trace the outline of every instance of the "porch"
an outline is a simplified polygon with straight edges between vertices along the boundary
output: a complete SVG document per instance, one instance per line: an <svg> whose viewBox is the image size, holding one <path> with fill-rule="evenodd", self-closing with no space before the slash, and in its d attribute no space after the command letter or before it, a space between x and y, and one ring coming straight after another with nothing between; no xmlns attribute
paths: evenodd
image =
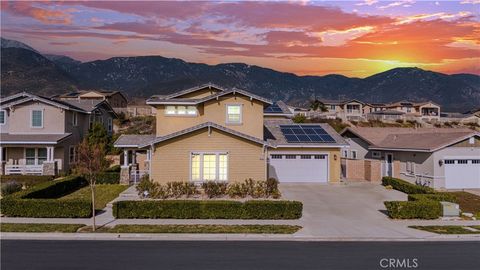
<svg viewBox="0 0 480 270"><path fill-rule="evenodd" d="M141 179L145 175L149 175L151 153L150 150L138 149L124 149L120 159L121 160L121 164L120 183L125 184L137 184Z"/></svg>
<svg viewBox="0 0 480 270"><path fill-rule="evenodd" d="M58 170L62 168L62 158L55 158L55 147L51 146L27 146L23 147L15 146L0 146L0 154L1 158L0 175L58 175Z"/></svg>

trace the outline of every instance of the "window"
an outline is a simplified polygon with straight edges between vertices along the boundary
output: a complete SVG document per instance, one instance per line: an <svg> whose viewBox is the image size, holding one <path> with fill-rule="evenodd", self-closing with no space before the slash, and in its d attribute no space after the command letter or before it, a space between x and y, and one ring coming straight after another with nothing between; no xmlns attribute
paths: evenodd
<svg viewBox="0 0 480 270"><path fill-rule="evenodd" d="M35 165L35 148L26 148L25 151L26 165Z"/></svg>
<svg viewBox="0 0 480 270"><path fill-rule="evenodd" d="M480 159L474 159L473 161L472 159L472 164L480 164Z"/></svg>
<svg viewBox="0 0 480 270"><path fill-rule="evenodd" d="M475 144L475 138L474 137L470 137L469 140L469 144Z"/></svg>
<svg viewBox="0 0 480 270"><path fill-rule="evenodd" d="M4 125L6 122L6 111L4 110L0 110L0 125Z"/></svg>
<svg viewBox="0 0 480 270"><path fill-rule="evenodd" d="M42 165L47 159L47 149L45 148L38 148L37 150L38 162L37 160L38 165Z"/></svg>
<svg viewBox="0 0 480 270"><path fill-rule="evenodd" d="M225 153L191 153L191 181L226 181L228 178L228 155Z"/></svg>
<svg viewBox="0 0 480 270"><path fill-rule="evenodd" d="M285 155L285 158L288 159L296 159L296 155Z"/></svg>
<svg viewBox="0 0 480 270"><path fill-rule="evenodd" d="M325 159L326 157L326 155L315 155L314 158L317 159Z"/></svg>
<svg viewBox="0 0 480 270"><path fill-rule="evenodd" d="M1 161L7 161L7 155L6 151L7 153L7 148L3 148L2 150Z"/></svg>
<svg viewBox="0 0 480 270"><path fill-rule="evenodd" d="M108 118L107 123L108 131L111 132L112 132L113 129L112 118Z"/></svg>
<svg viewBox="0 0 480 270"><path fill-rule="evenodd" d="M274 154L270 156L272 157L270 158L275 159L282 159L282 155Z"/></svg>
<svg viewBox="0 0 480 270"><path fill-rule="evenodd" d="M301 155L301 157L300 155L301 159L311 159L311 155Z"/></svg>
<svg viewBox="0 0 480 270"><path fill-rule="evenodd" d="M445 164L454 164L455 163L454 160L445 160L445 162L444 160Z"/></svg>
<svg viewBox="0 0 480 270"><path fill-rule="evenodd" d="M77 126L78 124L78 120L77 116L78 118L77 112L73 112L72 117L72 124L73 126Z"/></svg>
<svg viewBox="0 0 480 270"><path fill-rule="evenodd" d="M41 110L32 110L31 115L31 127L36 128L42 128L43 126L43 111Z"/></svg>
<svg viewBox="0 0 480 270"><path fill-rule="evenodd" d="M376 151L373 151L372 154L373 157L376 158L380 158L381 156L380 152Z"/></svg>
<svg viewBox="0 0 480 270"><path fill-rule="evenodd" d="M343 157L346 158L348 157L348 150L344 150L343 153Z"/></svg>
<svg viewBox="0 0 480 270"><path fill-rule="evenodd" d="M336 106L334 105L330 105L330 110L335 110L336 108Z"/></svg>
<svg viewBox="0 0 480 270"><path fill-rule="evenodd" d="M459 160L458 159L457 164L467 164L468 162L468 160Z"/></svg>
<svg viewBox="0 0 480 270"><path fill-rule="evenodd" d="M357 159L357 151L356 150L352 150L351 153L351 158L353 159Z"/></svg>
<svg viewBox="0 0 480 270"><path fill-rule="evenodd" d="M75 163L76 159L76 147L72 146L70 146L69 149L69 163L71 164Z"/></svg>
<svg viewBox="0 0 480 270"><path fill-rule="evenodd" d="M165 114L168 115L183 115L196 116L197 114L197 108L194 106L166 106L165 110Z"/></svg>
<svg viewBox="0 0 480 270"><path fill-rule="evenodd" d="M242 114L241 116L242 109L241 105L227 105L227 121L225 122L232 124L240 124L242 121Z"/></svg>

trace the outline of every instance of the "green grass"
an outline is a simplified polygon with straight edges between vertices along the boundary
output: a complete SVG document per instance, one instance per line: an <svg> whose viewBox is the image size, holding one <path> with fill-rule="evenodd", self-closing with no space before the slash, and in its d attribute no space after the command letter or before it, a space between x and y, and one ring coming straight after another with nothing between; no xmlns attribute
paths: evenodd
<svg viewBox="0 0 480 270"><path fill-rule="evenodd" d="M452 192L457 198L458 203L460 208L462 212L466 212L473 213L476 217L480 218L480 196L475 195L471 193L461 191L459 192Z"/></svg>
<svg viewBox="0 0 480 270"><path fill-rule="evenodd" d="M480 230L480 226L469 226L467 227L473 228L479 230L477 232L469 230L465 228L463 228L467 226L410 226L408 227L411 228L430 232L440 234L480 234Z"/></svg>
<svg viewBox="0 0 480 270"><path fill-rule="evenodd" d="M118 233L208 233L212 234L219 233L257 234L293 234L302 228L300 226L284 225L117 225L114 227L104 227L97 230L97 232Z"/></svg>
<svg viewBox="0 0 480 270"><path fill-rule="evenodd" d="M106 184L104 185L96 185L95 204L95 208L97 211L101 210L106 207L106 204L116 198L123 191L129 187L125 185L113 184ZM91 200L91 193L90 188L91 187L87 186L76 191L59 199L80 199Z"/></svg>
<svg viewBox="0 0 480 270"><path fill-rule="evenodd" d="M83 224L46 224L24 223L0 223L0 231L3 232L53 232L72 233L76 232L80 228L86 226Z"/></svg>

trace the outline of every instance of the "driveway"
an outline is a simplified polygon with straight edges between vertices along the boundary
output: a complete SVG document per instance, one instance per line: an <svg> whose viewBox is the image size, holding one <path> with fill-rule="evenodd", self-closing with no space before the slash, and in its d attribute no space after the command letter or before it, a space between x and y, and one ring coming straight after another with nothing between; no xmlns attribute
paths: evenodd
<svg viewBox="0 0 480 270"><path fill-rule="evenodd" d="M336 184L282 184L280 187L284 199L297 200L302 201L304 205L303 217L299 221L304 228L298 234L307 236L349 238L349 237L368 238L406 238L431 236L431 233L416 230L407 228L405 222L391 220L381 211L385 210L383 202L389 200L407 200L407 195L403 193L393 190L388 190L379 184L367 183Z"/></svg>

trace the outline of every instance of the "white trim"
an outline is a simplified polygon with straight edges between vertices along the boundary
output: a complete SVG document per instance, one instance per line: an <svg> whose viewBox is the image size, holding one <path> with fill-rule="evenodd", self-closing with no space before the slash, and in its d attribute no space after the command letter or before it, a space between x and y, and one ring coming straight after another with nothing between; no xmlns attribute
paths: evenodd
<svg viewBox="0 0 480 270"><path fill-rule="evenodd" d="M229 152L227 151L190 151L189 156L189 181L194 182L218 181L223 181L227 182L229 179ZM215 161L215 180L205 180L204 178L203 165L204 161L203 156L205 155L214 155L216 156ZM200 157L200 176L199 174L200 179L198 180L193 180L192 177L192 155L199 155ZM227 157L227 169L226 167L227 172L226 179L224 180L220 180L219 178L220 174L219 169L219 160L220 162L219 156L222 155L226 155Z"/></svg>
<svg viewBox="0 0 480 270"><path fill-rule="evenodd" d="M34 141L1 141L1 143L2 145L7 144L46 144L53 145L58 143L56 142Z"/></svg>
<svg viewBox="0 0 480 270"><path fill-rule="evenodd" d="M44 128L44 109L31 109L30 112L30 128L40 129ZM33 126L33 112L35 111L40 111L41 113L41 126Z"/></svg>
<svg viewBox="0 0 480 270"><path fill-rule="evenodd" d="M228 125L242 125L243 123L243 104L241 103L229 103L225 105L226 118L225 123ZM233 122L229 121L229 117L228 108L230 107L238 107L240 108L239 117L239 121L237 122Z"/></svg>
<svg viewBox="0 0 480 270"><path fill-rule="evenodd" d="M429 151L431 150L422 149L424 150L416 149L410 149L392 148L378 148L372 147L374 148L368 148L369 150L373 150L390 151L399 151L416 152L426 152L428 153L433 152L436 150Z"/></svg>
<svg viewBox="0 0 480 270"><path fill-rule="evenodd" d="M3 123L0 123L0 125L5 125L7 121L7 111L3 109L1 110L0 111L1 112L5 113L4 114L4 116Z"/></svg>

